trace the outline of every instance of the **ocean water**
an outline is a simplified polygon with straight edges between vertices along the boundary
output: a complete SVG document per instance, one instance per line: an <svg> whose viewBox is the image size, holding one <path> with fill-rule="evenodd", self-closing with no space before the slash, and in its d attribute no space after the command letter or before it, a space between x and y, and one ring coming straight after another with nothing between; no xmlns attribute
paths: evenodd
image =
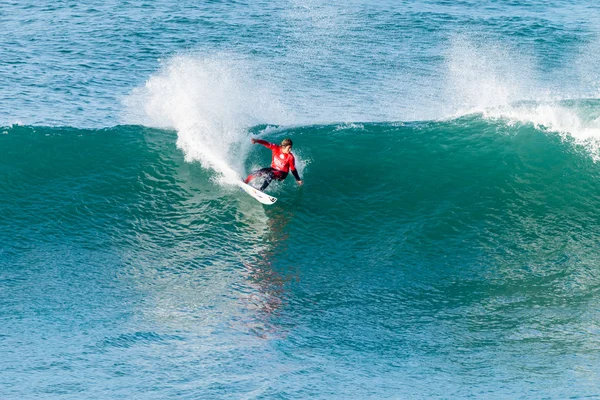
<svg viewBox="0 0 600 400"><path fill-rule="evenodd" d="M115 1L3 1L0 7L0 399L83 399L508 398L600 398L600 84L600 7L594 1L448 1L444 0L319 2L310 0L173 2ZM298 188L292 177L267 189L280 200L273 206L263 206L239 190L232 181L270 162L270 151L250 143L251 136L275 142L291 136L303 186Z"/></svg>

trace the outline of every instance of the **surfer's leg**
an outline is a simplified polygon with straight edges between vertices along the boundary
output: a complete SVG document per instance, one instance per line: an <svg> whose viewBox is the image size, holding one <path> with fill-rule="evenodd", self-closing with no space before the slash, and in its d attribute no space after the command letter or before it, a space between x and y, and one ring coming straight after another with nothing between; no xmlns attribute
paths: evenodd
<svg viewBox="0 0 600 400"><path fill-rule="evenodd" d="M266 174L265 179L262 185L259 190L262 191L264 191L274 178L274 174L272 170L267 173Z"/></svg>
<svg viewBox="0 0 600 400"><path fill-rule="evenodd" d="M244 182L245 183L247 184L254 179L258 177L264 176L264 175L270 173L268 172L272 171L272 168L268 167L269 168L264 168L253 172L248 176Z"/></svg>
<svg viewBox="0 0 600 400"><path fill-rule="evenodd" d="M270 169L267 174L264 182L260 189L262 192L270 184L272 180L276 180L281 181L285 179L287 175L287 173L270 168Z"/></svg>

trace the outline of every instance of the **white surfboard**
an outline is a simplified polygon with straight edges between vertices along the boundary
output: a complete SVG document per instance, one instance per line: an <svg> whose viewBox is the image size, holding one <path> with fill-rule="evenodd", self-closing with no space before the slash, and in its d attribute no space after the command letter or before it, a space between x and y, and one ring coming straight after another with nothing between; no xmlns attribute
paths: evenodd
<svg viewBox="0 0 600 400"><path fill-rule="evenodd" d="M277 198L271 196L266 194L267 193L262 192L243 182L239 182L240 187L247 193L261 203L266 205L270 205L274 204L277 200Z"/></svg>

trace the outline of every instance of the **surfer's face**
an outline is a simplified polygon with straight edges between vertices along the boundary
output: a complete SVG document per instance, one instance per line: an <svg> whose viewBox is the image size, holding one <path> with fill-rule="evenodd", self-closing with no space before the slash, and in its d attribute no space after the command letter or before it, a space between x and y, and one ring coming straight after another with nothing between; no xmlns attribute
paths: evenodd
<svg viewBox="0 0 600 400"><path fill-rule="evenodd" d="M291 145L286 145L288 146L283 146L281 147L282 151L282 153L287 154L291 151L292 147Z"/></svg>

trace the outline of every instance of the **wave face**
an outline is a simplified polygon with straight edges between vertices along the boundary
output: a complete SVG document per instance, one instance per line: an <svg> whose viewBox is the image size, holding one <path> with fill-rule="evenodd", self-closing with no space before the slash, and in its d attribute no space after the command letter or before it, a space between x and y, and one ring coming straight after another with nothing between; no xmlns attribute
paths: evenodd
<svg viewBox="0 0 600 400"><path fill-rule="evenodd" d="M465 382L509 396L526 389L519 379L523 365L539 369L548 394L565 394L565 372L586 362L595 366L597 342L593 333L597 318L599 284L596 251L600 181L600 170L587 149L571 138L537 128L534 124L471 115L448 121L317 125L286 128L255 126L250 131L273 141L292 136L305 186L298 189L291 178L270 188L280 201L267 209L245 194L218 180L220 172L185 161L173 131L131 125L99 130L14 126L3 130L0 140L2 150L0 212L2 252L2 299L8 318L3 340L7 346L23 346L9 332L22 326L18 314L31 326L42 323L54 352L61 348L59 335L69 338L72 352L62 358L64 365L86 369L121 358L124 373L136 388L148 379L156 386L164 368L201 362L202 367L186 376L196 387L188 392L222 395L266 385L275 393L287 392L285 380L271 380L283 370L293 371L294 393L301 395L334 387L338 395L350 394L342 383L368 372L394 385L396 393L444 395L438 389L451 377L461 377L445 391L458 396L471 394ZM235 381L231 387L214 386L202 376L218 361L231 365L214 378ZM244 171L269 163L269 150L255 147L244 162ZM142 351L153 363L142 373L133 363ZM44 356L28 357L22 368L39 366ZM74 313L80 317L67 333L62 322ZM592 393L593 380L579 384L576 393ZM47 367L33 379L43 387ZM315 386L323 368L333 372ZM250 376L241 375L249 364L257 371ZM411 389L411 385L426 382L428 389ZM26 340L42 340L32 332Z"/></svg>

